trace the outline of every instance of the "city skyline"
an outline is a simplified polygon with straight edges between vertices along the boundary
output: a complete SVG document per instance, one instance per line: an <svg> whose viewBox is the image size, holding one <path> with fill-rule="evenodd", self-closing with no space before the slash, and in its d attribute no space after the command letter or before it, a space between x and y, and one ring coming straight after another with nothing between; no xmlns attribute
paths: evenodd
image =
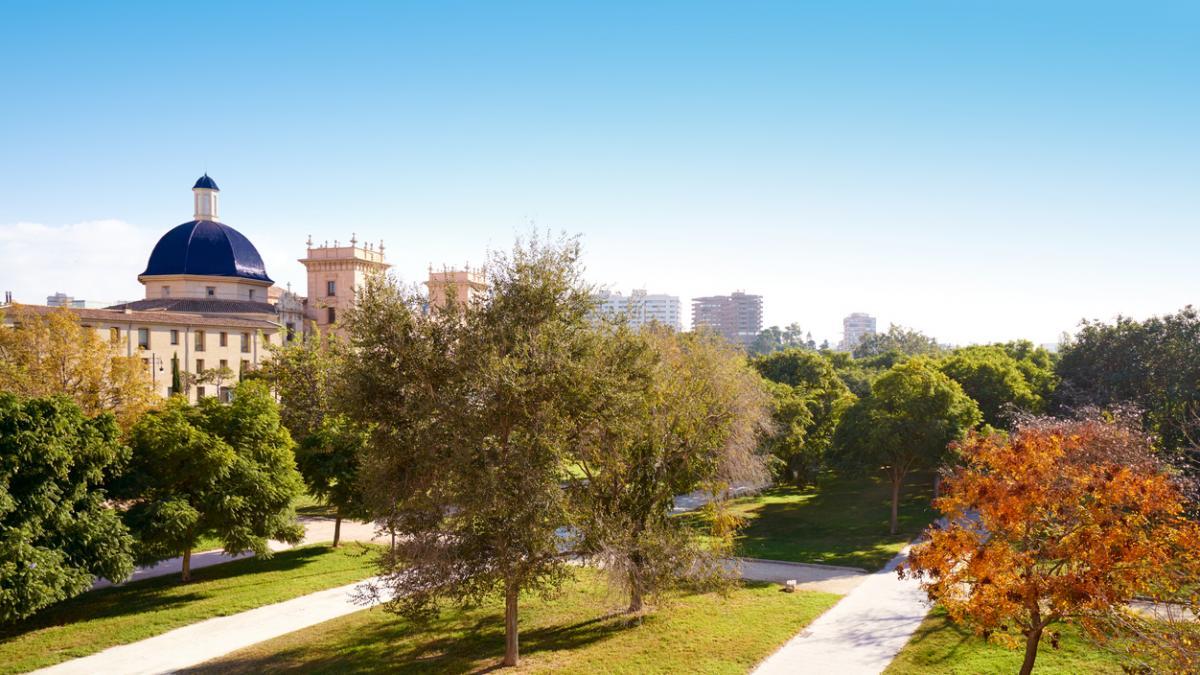
<svg viewBox="0 0 1200 675"><path fill-rule="evenodd" d="M1162 315L1198 300L1190 253L1200 246L1200 172L1197 7L1177 2L1136 8L1094 3L981 7L924 3L911 6L807 7L769 3L739 8L692 4L591 8L552 5L426 7L213 4L211 50L187 48L197 29L192 8L137 4L59 12L35 4L9 8L0 32L8 105L0 129L0 287L34 303L55 292L112 301L138 297L131 280L158 234L189 216L175 197L178 186L208 170L224 187L223 218L255 239L274 278L302 286L305 238L385 240L399 277L417 283L428 266L475 264L532 228L581 234L591 281L610 288L652 288L688 299L740 288L767 298L764 325L799 323L817 338L838 342L842 316L858 309L956 344L1015 339L1052 342L1084 318Z"/></svg>

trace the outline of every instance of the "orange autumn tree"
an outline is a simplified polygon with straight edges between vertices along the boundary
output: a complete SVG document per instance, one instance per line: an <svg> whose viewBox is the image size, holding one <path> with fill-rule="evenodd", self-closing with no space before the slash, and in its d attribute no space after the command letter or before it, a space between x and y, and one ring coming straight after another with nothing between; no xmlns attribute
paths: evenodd
<svg viewBox="0 0 1200 675"><path fill-rule="evenodd" d="M1031 673L1043 636L1057 637L1046 628L1060 622L1076 623L1101 644L1123 645L1159 660L1161 669L1196 672L1195 632L1186 622L1146 621L1127 609L1131 599L1141 598L1200 610L1195 590L1200 579L1200 526L1184 512L1188 504L1181 480L1153 451L1151 439L1130 425L1093 416L1076 422L1033 417L1019 424L1011 436L973 434L956 446L962 462L946 481L946 495L934 503L945 516L945 524L930 529L928 541L916 546L901 573L919 578L930 599L941 604L953 620L996 642L1025 649L1021 674Z"/></svg>

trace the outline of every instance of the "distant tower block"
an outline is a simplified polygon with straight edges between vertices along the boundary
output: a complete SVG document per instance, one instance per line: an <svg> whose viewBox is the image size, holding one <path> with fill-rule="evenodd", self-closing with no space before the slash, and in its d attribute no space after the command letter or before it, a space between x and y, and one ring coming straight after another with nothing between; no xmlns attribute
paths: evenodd
<svg viewBox="0 0 1200 675"><path fill-rule="evenodd" d="M378 248L359 246L356 236L352 234L350 246L330 246L326 244L314 247L310 236L308 240L306 258L298 260L306 267L308 276L307 319L314 322L323 333L336 327L340 318L353 304L356 291L364 285L369 274L383 273L391 266L385 262L382 241Z"/></svg>
<svg viewBox="0 0 1200 675"><path fill-rule="evenodd" d="M458 305L465 307L483 295L488 288L485 271L481 268L472 269L469 266L462 270L446 269L436 272L430 266L427 285L429 296L429 305L431 309L444 309L452 297Z"/></svg>

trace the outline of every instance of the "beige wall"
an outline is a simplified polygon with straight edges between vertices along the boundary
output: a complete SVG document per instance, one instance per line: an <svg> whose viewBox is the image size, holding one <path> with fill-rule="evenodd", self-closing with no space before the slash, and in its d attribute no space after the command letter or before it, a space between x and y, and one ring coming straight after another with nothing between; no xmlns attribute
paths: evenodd
<svg viewBox="0 0 1200 675"><path fill-rule="evenodd" d="M383 273L390 267L384 260L382 244L379 249L356 246L332 247L324 246L314 247L309 245L306 258L299 260L307 269L307 285L308 319L315 322L319 330L326 331L353 305L355 291L363 286L369 274L376 272ZM329 293L331 281L333 294ZM331 318L330 309L334 312Z"/></svg>
<svg viewBox="0 0 1200 675"><path fill-rule="evenodd" d="M83 319L82 323L90 325L103 335L111 337L114 329L118 332L117 340L122 346L126 355L142 358L150 369L156 392L167 397L172 377L171 357L178 355L180 370L197 375L202 361L204 369L218 368L223 360L233 374L233 378L222 386L233 387L244 360L250 368L256 367L268 358L266 343L279 345L281 337L279 330L266 331L244 326L161 324L133 321L119 321L96 319ZM144 349L139 342L139 329L147 329L148 346ZM214 396L218 394L214 385L202 385L205 396ZM198 401L199 387L194 385L188 395L189 401ZM197 349L197 335L203 331L203 349ZM221 346L221 333L225 334L225 346ZM171 332L176 331L174 341ZM243 349L243 333L246 341Z"/></svg>
<svg viewBox="0 0 1200 675"><path fill-rule="evenodd" d="M212 297L216 299L268 301L269 283L238 279L223 280L219 277L183 275L158 275L154 276L138 276L139 281L145 286L145 299L172 298L201 298ZM208 292L210 288L214 291L211 297ZM166 287L170 292L163 292Z"/></svg>
<svg viewBox="0 0 1200 675"><path fill-rule="evenodd" d="M435 272L431 269L426 284L428 290L430 307L436 309L445 308L452 288L455 302L461 306L469 305L487 289L486 276L482 269L453 270L449 269Z"/></svg>

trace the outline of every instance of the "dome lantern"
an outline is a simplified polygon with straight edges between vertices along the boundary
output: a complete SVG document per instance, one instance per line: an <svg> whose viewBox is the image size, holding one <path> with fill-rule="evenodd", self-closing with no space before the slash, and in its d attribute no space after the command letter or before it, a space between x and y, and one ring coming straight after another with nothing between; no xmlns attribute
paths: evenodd
<svg viewBox="0 0 1200 675"><path fill-rule="evenodd" d="M205 173L195 184L193 188L195 207L194 220L199 221L206 221L219 222L218 213L218 203L219 189L216 183Z"/></svg>

